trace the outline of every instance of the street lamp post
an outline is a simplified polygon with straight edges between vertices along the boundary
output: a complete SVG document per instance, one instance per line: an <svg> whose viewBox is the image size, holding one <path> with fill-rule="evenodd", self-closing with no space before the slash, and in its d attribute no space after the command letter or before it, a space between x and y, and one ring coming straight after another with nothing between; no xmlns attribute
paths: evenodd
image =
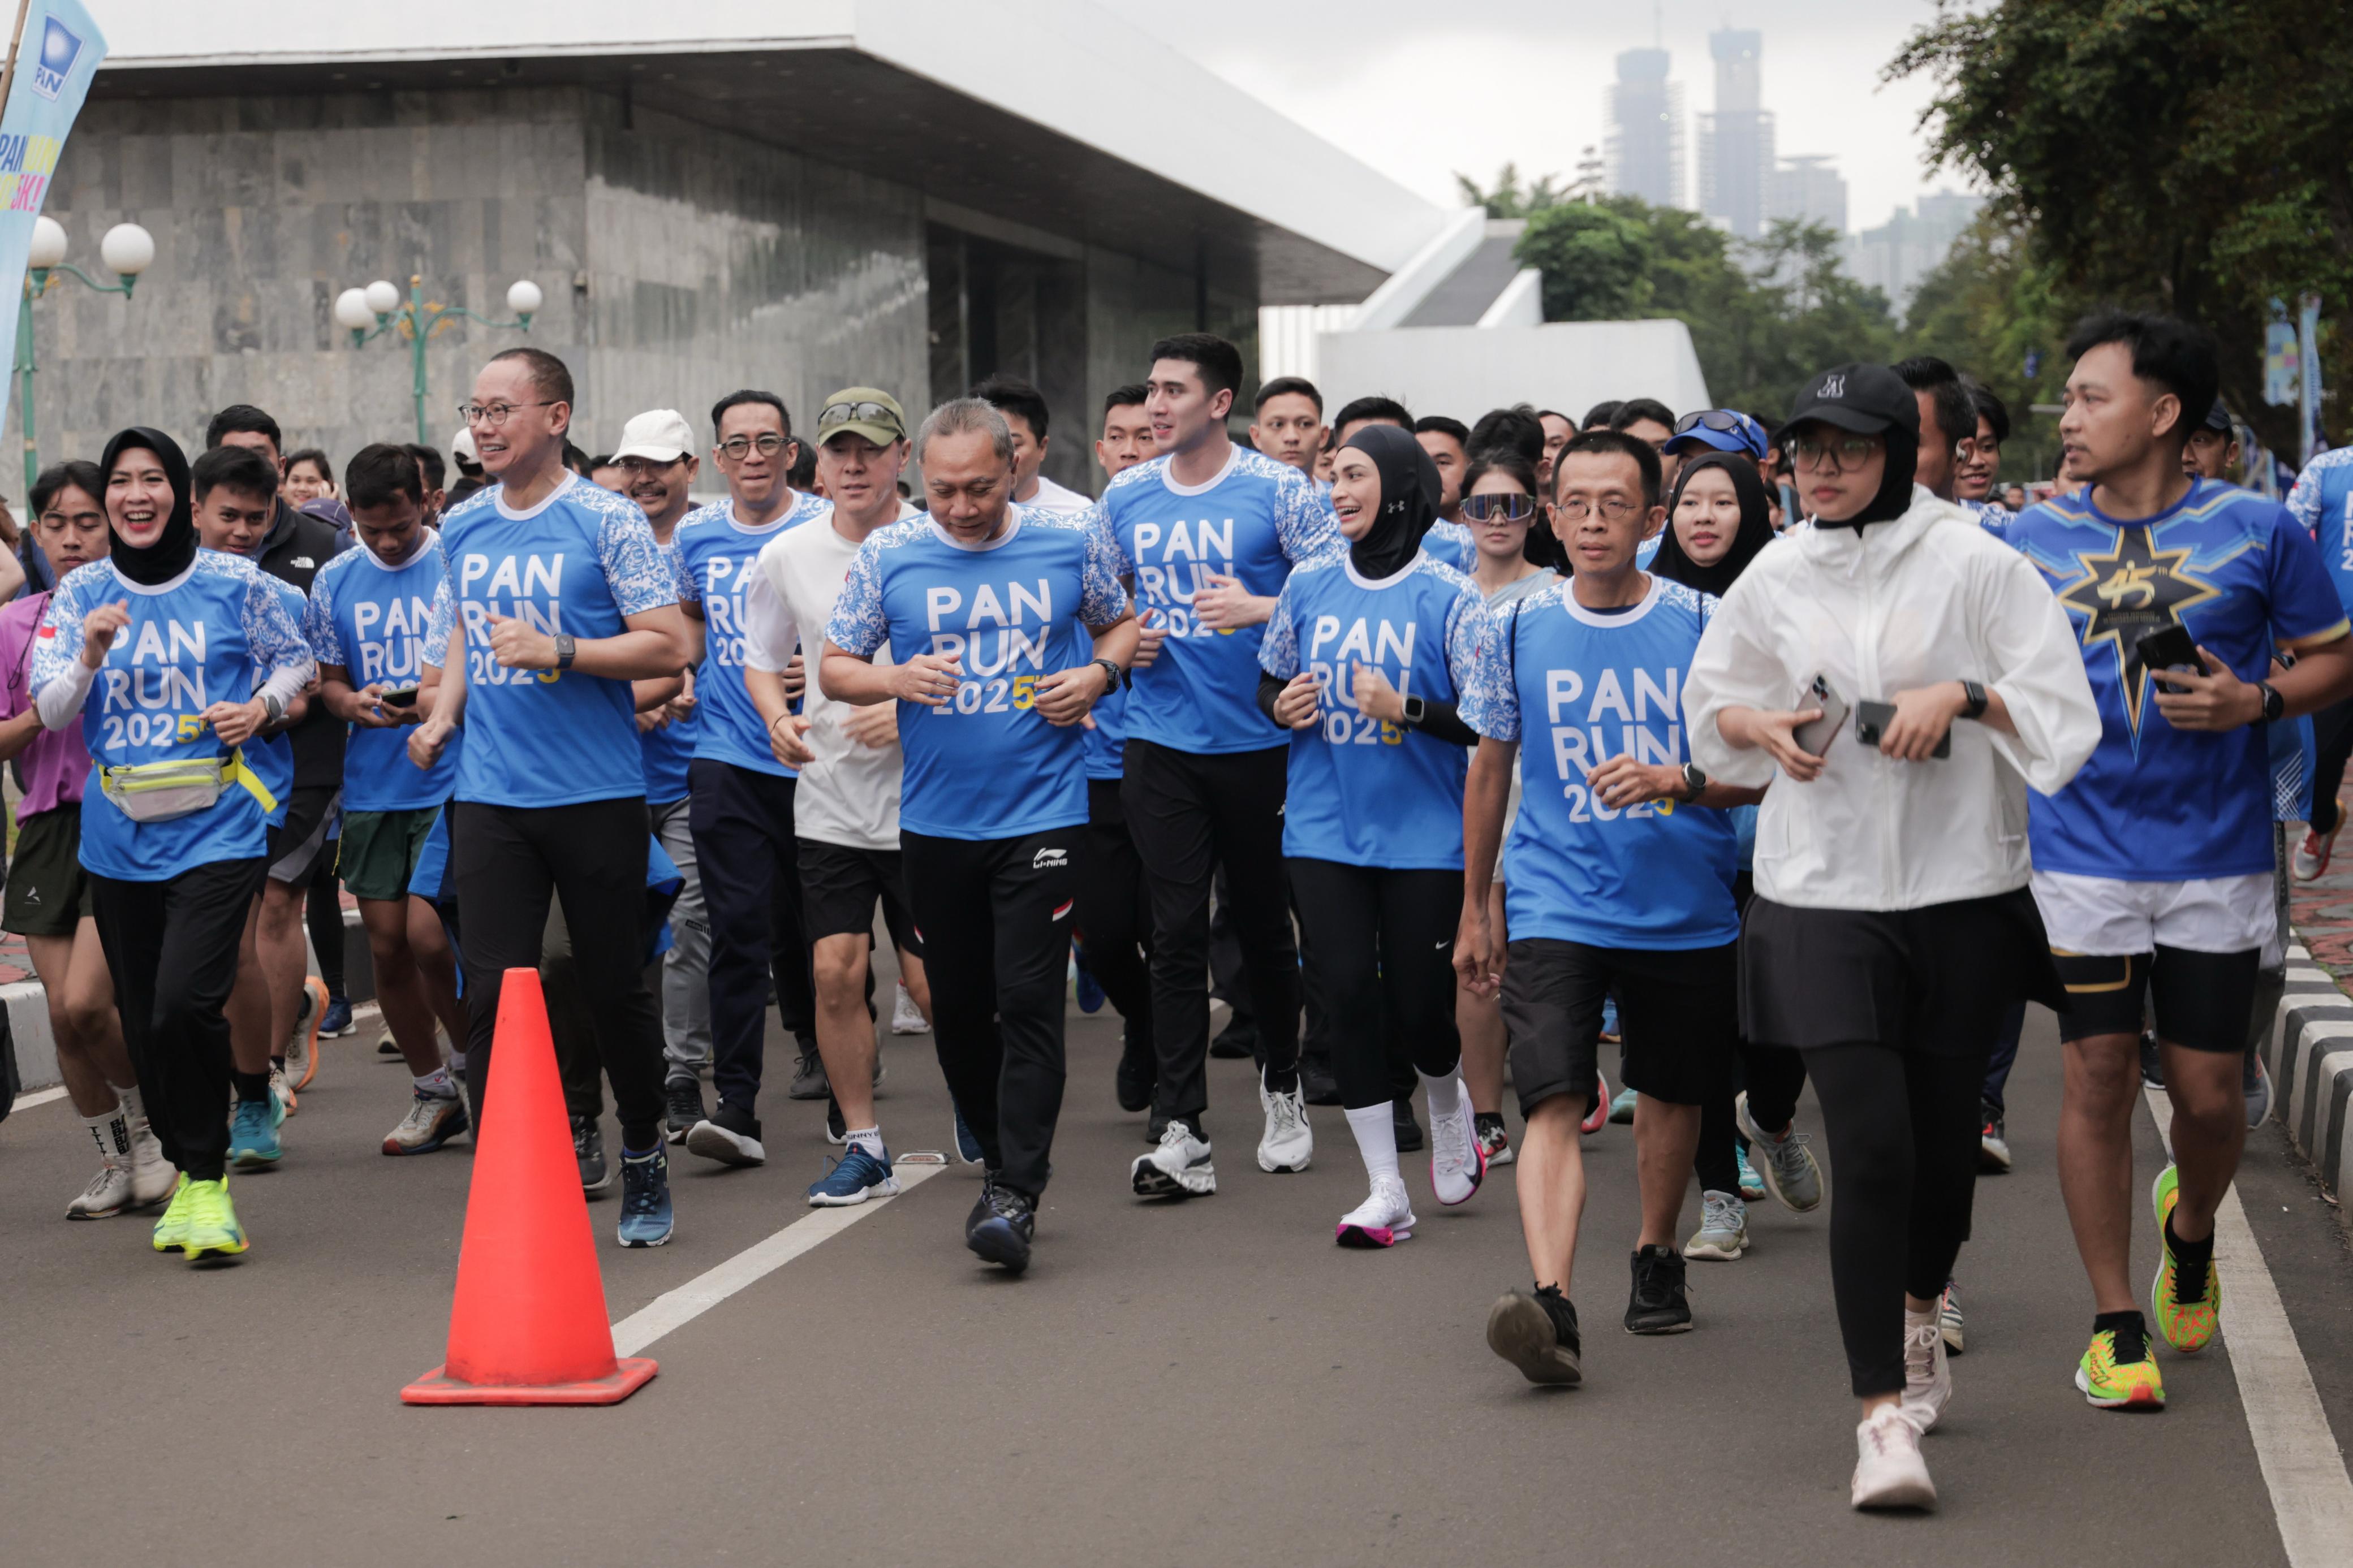
<svg viewBox="0 0 2353 1568"><path fill-rule="evenodd" d="M512 283L506 294L507 307L517 314L515 321L496 321L462 307L425 300L420 276L413 275L405 301L396 285L385 279L343 290L333 304L333 320L350 332L355 349L396 330L410 340L417 441L429 442L426 414L427 382L426 350L428 341L446 325L462 318L493 328L517 328L528 333L532 318L543 305L543 291L527 278Z"/></svg>
<svg viewBox="0 0 2353 1568"><path fill-rule="evenodd" d="M33 394L36 361L33 306L63 273L95 291L132 297L137 278L154 259L155 245L151 233L137 224L126 223L113 226L100 239L101 264L117 274L116 285L100 284L64 259L69 240L63 226L47 216L37 217L27 253L28 268L25 283L25 305L18 314L16 367L21 380L19 400L28 498L39 474Z"/></svg>

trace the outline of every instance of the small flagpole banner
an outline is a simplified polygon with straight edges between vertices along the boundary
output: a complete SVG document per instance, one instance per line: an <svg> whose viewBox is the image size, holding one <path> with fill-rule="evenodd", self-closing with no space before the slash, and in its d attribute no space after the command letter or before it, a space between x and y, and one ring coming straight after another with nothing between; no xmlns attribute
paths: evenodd
<svg viewBox="0 0 2353 1568"><path fill-rule="evenodd" d="M24 287L5 282L25 277L32 234L63 146L108 47L103 35L78 0L20 0L7 63L0 81L0 344L15 343ZM15 377L0 378L0 419L5 419Z"/></svg>

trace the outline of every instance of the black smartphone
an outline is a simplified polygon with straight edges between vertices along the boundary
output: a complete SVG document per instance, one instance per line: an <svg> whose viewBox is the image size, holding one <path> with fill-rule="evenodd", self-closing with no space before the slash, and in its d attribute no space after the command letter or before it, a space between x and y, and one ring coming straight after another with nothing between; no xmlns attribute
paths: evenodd
<svg viewBox="0 0 2353 1568"><path fill-rule="evenodd" d="M2146 634L2137 641L2136 651L2145 668L2153 671L2180 667L2202 672L2203 665L2198 654L2196 640L2184 626L2176 623Z"/></svg>
<svg viewBox="0 0 2353 1568"><path fill-rule="evenodd" d="M378 700L382 706L405 709L415 707L420 690L416 686L384 691Z"/></svg>
<svg viewBox="0 0 2353 1568"><path fill-rule="evenodd" d="M1859 742L1877 748L1887 724L1892 722L1896 711L1894 705L1865 700L1856 703L1856 736ZM1935 759L1948 759L1950 752L1951 731L1949 726L1930 755Z"/></svg>

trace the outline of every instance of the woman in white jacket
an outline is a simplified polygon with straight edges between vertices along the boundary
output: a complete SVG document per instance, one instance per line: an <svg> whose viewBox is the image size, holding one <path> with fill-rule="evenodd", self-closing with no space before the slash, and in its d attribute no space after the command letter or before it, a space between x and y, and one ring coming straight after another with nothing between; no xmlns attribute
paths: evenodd
<svg viewBox="0 0 2353 1568"><path fill-rule="evenodd" d="M2067 618L2029 563L1913 482L1919 422L1915 395L1885 367L1851 363L1814 377L1791 414L1799 493L1811 521L1757 560L1733 586L1697 649L1683 697L1694 760L1724 784L1773 787L1760 805L1752 902L1741 939L1742 1022L1748 1039L1802 1048L1821 1104L1838 1190L1831 1227L1834 1293L1854 1392L1863 1402L1852 1497L1855 1507L1929 1506L1936 1498L1917 1442L1950 1396L1935 1300L1968 1231L1978 1147L1977 1100L2002 1013L2020 996L2065 1005L2029 886L2026 791L2061 789L2094 750L2101 727ZM1838 727L1810 752L1795 735L1826 712ZM1864 702L1892 706L1876 725L1862 721Z"/></svg>

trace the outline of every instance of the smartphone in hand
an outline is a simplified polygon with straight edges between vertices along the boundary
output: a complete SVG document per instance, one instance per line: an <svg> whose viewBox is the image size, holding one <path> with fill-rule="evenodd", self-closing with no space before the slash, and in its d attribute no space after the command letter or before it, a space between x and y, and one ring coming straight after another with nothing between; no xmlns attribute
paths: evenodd
<svg viewBox="0 0 2353 1568"><path fill-rule="evenodd" d="M1849 716L1849 704L1828 681L1826 676L1817 673L1799 700L1799 708L1818 708L1822 715L1820 719L1799 725L1792 731L1792 740L1809 754L1819 757L1826 755L1828 748Z"/></svg>

